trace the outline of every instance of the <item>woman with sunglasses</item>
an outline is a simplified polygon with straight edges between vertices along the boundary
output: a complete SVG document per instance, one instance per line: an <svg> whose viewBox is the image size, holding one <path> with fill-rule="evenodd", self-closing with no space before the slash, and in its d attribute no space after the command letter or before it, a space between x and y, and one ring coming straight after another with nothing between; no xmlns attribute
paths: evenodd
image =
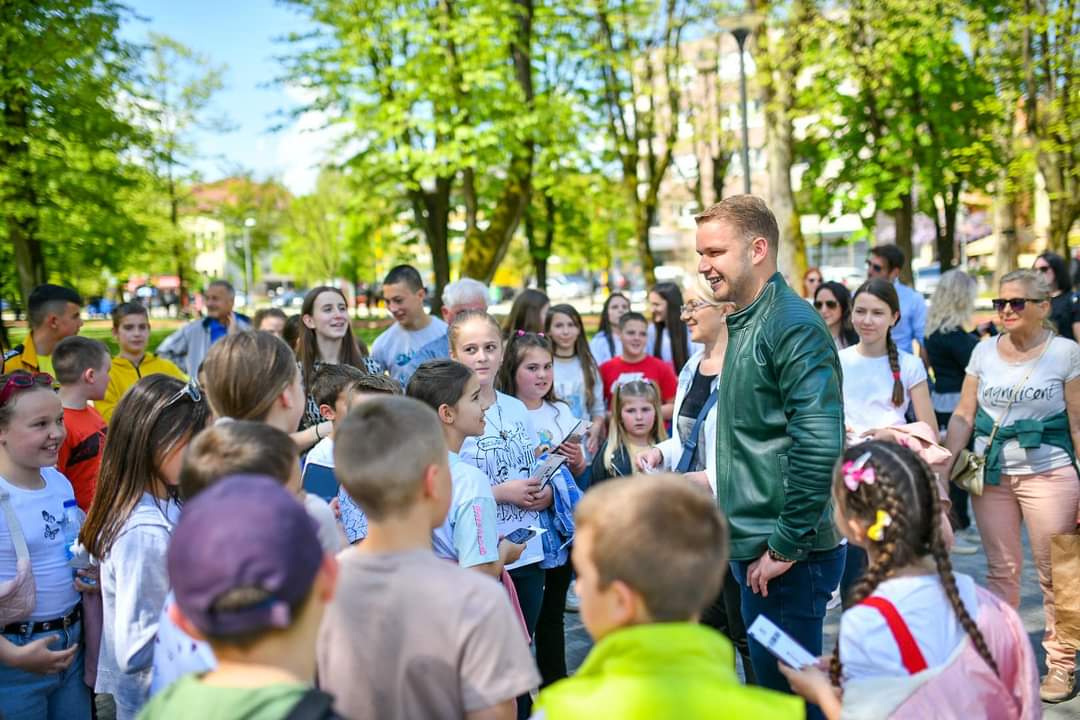
<svg viewBox="0 0 1080 720"><path fill-rule="evenodd" d="M974 432L976 453L986 458L983 493L972 498L975 517L986 551L988 566L987 587L1015 607L1019 606L1023 551L1020 521L1026 526L1043 596L1046 629L1043 639L1048 668L1039 693L1045 702L1059 702L1069 697L1073 688L1076 650L1058 640L1055 630L1054 590L1051 579L1050 542L1052 535L1073 533L1076 529L1080 487L1074 466L1076 445L1080 440L1080 345L1055 335L1048 326L1051 290L1042 274L1032 270L1018 270L1003 276L994 306L1006 334L976 346L967 367L959 401L947 428L946 445L956 458Z"/></svg>
<svg viewBox="0 0 1080 720"><path fill-rule="evenodd" d="M1050 251L1038 255L1033 266L1034 270L1042 274L1050 288L1051 305L1050 318L1057 330L1058 336L1075 341L1080 335L1080 297L1072 291L1070 276L1064 258Z"/></svg>
<svg viewBox="0 0 1080 720"><path fill-rule="evenodd" d="M838 351L857 343L859 339L851 324L851 295L845 286L838 282L830 281L818 286L813 296L813 305L826 324L836 345Z"/></svg>
<svg viewBox="0 0 1080 720"><path fill-rule="evenodd" d="M48 374L17 371L0 377L0 490L3 513L0 517L0 602L4 622L0 634L0 714L14 718L70 718L81 720L91 718L91 698L84 680L84 651L82 643L82 604L75 574L68 562L61 524L66 503L75 501L72 486L54 467L65 433L61 403ZM18 565L25 552L30 567Z"/></svg>

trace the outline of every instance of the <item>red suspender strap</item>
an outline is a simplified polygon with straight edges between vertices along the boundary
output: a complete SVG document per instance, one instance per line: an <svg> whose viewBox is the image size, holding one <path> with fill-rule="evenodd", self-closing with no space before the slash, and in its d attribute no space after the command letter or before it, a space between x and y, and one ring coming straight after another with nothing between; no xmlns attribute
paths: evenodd
<svg viewBox="0 0 1080 720"><path fill-rule="evenodd" d="M899 648L902 662L907 671L912 675L927 669L927 664L907 626L893 604L885 598L877 596L872 596L863 600L860 604L868 606L878 610L884 618Z"/></svg>

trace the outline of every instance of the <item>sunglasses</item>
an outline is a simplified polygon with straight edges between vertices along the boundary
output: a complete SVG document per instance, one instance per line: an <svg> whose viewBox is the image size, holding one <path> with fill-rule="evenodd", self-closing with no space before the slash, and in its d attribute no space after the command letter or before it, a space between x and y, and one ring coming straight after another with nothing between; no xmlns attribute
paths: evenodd
<svg viewBox="0 0 1080 720"><path fill-rule="evenodd" d="M831 310L836 309L839 305L838 301L834 300L825 300L823 301L817 300L812 304L816 310L821 310L824 306Z"/></svg>
<svg viewBox="0 0 1080 720"><path fill-rule="evenodd" d="M875 272L885 272L885 267L881 264L868 259L866 262L867 267L871 268Z"/></svg>
<svg viewBox="0 0 1080 720"><path fill-rule="evenodd" d="M0 406L4 406L15 391L28 389L37 385L52 388L54 384L54 380L52 376L46 373L15 373L8 377L2 388L0 388Z"/></svg>
<svg viewBox="0 0 1080 720"><path fill-rule="evenodd" d="M201 389L197 381L193 379L187 382L163 407L168 407L174 404L183 398L188 397L194 403L200 403L202 399Z"/></svg>
<svg viewBox="0 0 1080 720"><path fill-rule="evenodd" d="M1025 308L1028 302L1037 303L1043 302L1046 300L1034 298L1011 298L1007 299L1001 298L996 298L992 300L993 309L1000 313L1008 306L1016 313L1022 312Z"/></svg>
<svg viewBox="0 0 1080 720"><path fill-rule="evenodd" d="M1042 266L1035 266L1034 269L1041 273L1045 274L1051 272L1052 268L1046 264Z"/></svg>

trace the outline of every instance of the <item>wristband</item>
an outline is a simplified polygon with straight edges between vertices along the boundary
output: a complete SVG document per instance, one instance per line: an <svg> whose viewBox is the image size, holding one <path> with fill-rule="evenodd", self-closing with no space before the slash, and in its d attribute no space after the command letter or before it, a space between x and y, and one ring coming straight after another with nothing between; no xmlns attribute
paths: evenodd
<svg viewBox="0 0 1080 720"><path fill-rule="evenodd" d="M318 421L315 426L314 425L316 437L318 443L322 439L319 431L319 427L320 423Z"/></svg>
<svg viewBox="0 0 1080 720"><path fill-rule="evenodd" d="M777 562L790 563L795 563L795 560L786 557L782 555L770 547L767 548L767 553L770 558L771 559Z"/></svg>

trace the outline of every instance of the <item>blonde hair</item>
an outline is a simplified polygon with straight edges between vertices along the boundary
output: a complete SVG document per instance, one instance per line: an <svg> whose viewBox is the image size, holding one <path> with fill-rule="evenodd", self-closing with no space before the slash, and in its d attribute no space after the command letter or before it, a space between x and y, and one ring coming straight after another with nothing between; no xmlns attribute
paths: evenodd
<svg viewBox="0 0 1080 720"><path fill-rule="evenodd" d="M243 331L223 338L213 344L204 362L208 400L216 417L262 421L266 419L275 402L299 376L295 356L284 341L268 333L253 331Z"/></svg>
<svg viewBox="0 0 1080 720"><path fill-rule="evenodd" d="M458 347L458 336L462 327L471 321L476 320L482 320L488 323L490 327L494 330L501 347L503 344L503 338L502 329L499 323L495 318L485 311L475 310L466 310L457 314L450 323L448 329L448 338L451 354L454 355Z"/></svg>
<svg viewBox="0 0 1080 720"><path fill-rule="evenodd" d="M926 337L938 331L944 332L961 329L969 322L974 312L974 303L976 292L975 281L965 272L955 268L943 274L932 297L925 328Z"/></svg>
<svg viewBox="0 0 1080 720"><path fill-rule="evenodd" d="M660 390L652 380L635 380L614 386L612 393L612 408L608 432L608 439L603 455L603 463L609 472L615 472L614 457L621 448L628 452L628 438L621 421L621 414L625 400L629 398L644 398L650 402L655 412L654 425L650 432L650 438L654 443L664 440L667 436L662 414Z"/></svg>
<svg viewBox="0 0 1080 720"><path fill-rule="evenodd" d="M641 595L651 619L656 622L685 622L696 618L719 594L728 560L728 534L727 523L709 493L693 485L682 476L666 474L612 479L592 488L581 500L575 511L576 532L591 531L591 561L596 568L600 589L607 588L613 581L621 581Z"/></svg>
<svg viewBox="0 0 1080 720"><path fill-rule="evenodd" d="M413 398L387 395L369 400L354 408L335 431L335 474L350 496L371 519L377 522L408 510L416 500L426 469L433 465L445 465L448 457L440 420L433 409Z"/></svg>
<svg viewBox="0 0 1080 720"><path fill-rule="evenodd" d="M999 288L1008 283L1018 283L1022 284L1028 297L1042 301L1049 301L1053 290L1042 274L1030 269L1020 269L1008 273L1002 277L999 283Z"/></svg>

